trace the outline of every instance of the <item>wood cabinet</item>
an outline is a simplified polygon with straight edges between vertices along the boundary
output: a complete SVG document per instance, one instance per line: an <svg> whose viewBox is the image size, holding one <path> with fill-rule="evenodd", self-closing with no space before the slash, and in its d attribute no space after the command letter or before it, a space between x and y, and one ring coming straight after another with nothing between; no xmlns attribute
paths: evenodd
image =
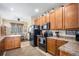
<svg viewBox="0 0 79 59"><path fill-rule="evenodd" d="M49 23L49 13L45 16L46 18L45 23Z"/></svg>
<svg viewBox="0 0 79 59"><path fill-rule="evenodd" d="M34 19L34 25L37 25L37 19Z"/></svg>
<svg viewBox="0 0 79 59"><path fill-rule="evenodd" d="M46 20L45 16L42 16L42 24L43 26L46 22Z"/></svg>
<svg viewBox="0 0 79 59"><path fill-rule="evenodd" d="M20 37L14 37L15 42L14 40L15 49L16 48L20 48L21 44L20 39Z"/></svg>
<svg viewBox="0 0 79 59"><path fill-rule="evenodd" d="M77 29L78 27L78 4L74 4L76 3L72 4L66 5L64 7L64 25L65 29Z"/></svg>
<svg viewBox="0 0 79 59"><path fill-rule="evenodd" d="M4 40L3 38L0 42L0 56L2 56L5 50L4 45Z"/></svg>
<svg viewBox="0 0 79 59"><path fill-rule="evenodd" d="M58 37L57 39L51 38L47 38L47 49L48 53L50 53L56 56L60 56L60 52L59 47L68 42L63 40L58 40Z"/></svg>
<svg viewBox="0 0 79 59"><path fill-rule="evenodd" d="M0 28L0 36L2 36L6 35L6 26L1 25Z"/></svg>
<svg viewBox="0 0 79 59"><path fill-rule="evenodd" d="M67 52L63 51L60 51L60 56L71 56L71 54Z"/></svg>
<svg viewBox="0 0 79 59"><path fill-rule="evenodd" d="M56 40L56 45L57 49L56 54L58 57L60 54L60 50L58 48L64 44L68 42L67 41L61 40Z"/></svg>
<svg viewBox="0 0 79 59"><path fill-rule="evenodd" d="M11 43L15 41L11 39L13 38L7 38L9 37L5 38L5 49L13 49L14 45L14 43Z"/></svg>
<svg viewBox="0 0 79 59"><path fill-rule="evenodd" d="M78 29L79 27L79 3L78 5Z"/></svg>
<svg viewBox="0 0 79 59"><path fill-rule="evenodd" d="M56 24L55 16L55 12L53 11L54 12L50 12L49 17L50 21L49 19L50 23L50 28L51 30L55 30L56 28L55 22Z"/></svg>
<svg viewBox="0 0 79 59"><path fill-rule="evenodd" d="M21 43L20 41L20 37L6 37L5 40L5 48L6 50L10 49L19 48Z"/></svg>
<svg viewBox="0 0 79 59"><path fill-rule="evenodd" d="M61 8L57 8L55 11L55 20L54 18L55 21L56 29L63 29L63 7L59 7Z"/></svg>
<svg viewBox="0 0 79 59"><path fill-rule="evenodd" d="M56 55L56 40L52 39L47 39L47 51L52 54L55 55Z"/></svg>
<svg viewBox="0 0 79 59"><path fill-rule="evenodd" d="M40 21L38 17L37 20L37 25L40 25Z"/></svg>
<svg viewBox="0 0 79 59"><path fill-rule="evenodd" d="M35 19L35 23L38 25L42 25L41 26L48 22L50 22L50 29L53 30L60 30L65 29L66 31L66 29L70 30L79 29L79 15L78 17L79 13L78 11L79 9L79 4L75 3L71 3L71 4L64 5L63 7L60 7L56 9L51 12L51 11L47 14L49 15L41 16L40 19L36 20Z"/></svg>

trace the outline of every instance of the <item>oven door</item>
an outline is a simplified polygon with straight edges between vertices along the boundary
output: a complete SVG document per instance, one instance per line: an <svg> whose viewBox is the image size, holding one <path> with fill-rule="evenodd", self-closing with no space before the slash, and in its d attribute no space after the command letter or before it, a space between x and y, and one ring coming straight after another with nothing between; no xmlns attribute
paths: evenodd
<svg viewBox="0 0 79 59"><path fill-rule="evenodd" d="M40 42L39 43L43 45L45 44L45 39L46 41L45 37L40 37Z"/></svg>
<svg viewBox="0 0 79 59"><path fill-rule="evenodd" d="M46 52L47 52L47 46L46 42L47 42L45 37L40 37L39 42L39 48Z"/></svg>

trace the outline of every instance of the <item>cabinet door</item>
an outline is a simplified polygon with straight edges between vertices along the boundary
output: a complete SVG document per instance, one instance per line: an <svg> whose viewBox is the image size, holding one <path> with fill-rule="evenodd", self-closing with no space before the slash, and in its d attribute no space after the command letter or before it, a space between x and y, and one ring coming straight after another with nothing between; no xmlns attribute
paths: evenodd
<svg viewBox="0 0 79 59"><path fill-rule="evenodd" d="M78 4L70 4L65 6L64 7L64 19L65 29L74 29L78 27Z"/></svg>
<svg viewBox="0 0 79 59"><path fill-rule="evenodd" d="M47 14L46 17L46 23L50 22L49 21L49 14Z"/></svg>
<svg viewBox="0 0 79 59"><path fill-rule="evenodd" d="M38 20L34 19L34 24L37 25L37 21Z"/></svg>
<svg viewBox="0 0 79 59"><path fill-rule="evenodd" d="M53 12L51 12L49 16L50 20L49 19L50 23L50 28L51 30L54 29L52 30L56 29L55 22L55 13Z"/></svg>
<svg viewBox="0 0 79 59"><path fill-rule="evenodd" d="M0 43L0 56L1 54L1 41Z"/></svg>
<svg viewBox="0 0 79 59"><path fill-rule="evenodd" d="M42 25L44 25L46 23L46 19L44 15L42 18L42 23L43 21Z"/></svg>
<svg viewBox="0 0 79 59"><path fill-rule="evenodd" d="M21 43L20 42L20 37L14 37L14 40L15 48L20 48L21 44L20 46Z"/></svg>
<svg viewBox="0 0 79 59"><path fill-rule="evenodd" d="M56 46L57 48L56 55L59 56L60 54L60 50L58 48L64 44L68 42L67 41L61 40L56 40L56 44L57 42Z"/></svg>
<svg viewBox="0 0 79 59"><path fill-rule="evenodd" d="M42 25L42 17L39 17L40 25L41 27Z"/></svg>
<svg viewBox="0 0 79 59"><path fill-rule="evenodd" d="M10 38L5 38L5 49L12 49L12 39Z"/></svg>
<svg viewBox="0 0 79 59"><path fill-rule="evenodd" d="M56 40L52 39L47 39L47 51L52 54L55 55L56 55Z"/></svg>
<svg viewBox="0 0 79 59"><path fill-rule="evenodd" d="M39 18L37 18L37 25L39 25Z"/></svg>
<svg viewBox="0 0 79 59"><path fill-rule="evenodd" d="M56 25L56 29L63 29L63 7L61 7L55 10L55 15Z"/></svg>

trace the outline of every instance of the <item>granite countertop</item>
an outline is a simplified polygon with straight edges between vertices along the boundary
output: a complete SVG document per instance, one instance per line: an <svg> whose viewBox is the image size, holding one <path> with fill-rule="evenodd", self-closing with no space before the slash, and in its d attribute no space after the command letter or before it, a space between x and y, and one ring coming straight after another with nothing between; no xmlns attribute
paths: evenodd
<svg viewBox="0 0 79 59"><path fill-rule="evenodd" d="M65 38L64 36L64 38L60 37L47 37L53 39L60 40L69 41L67 43L59 47L59 50L64 51L69 53L73 56L79 56L79 42L74 39L69 38Z"/></svg>
<svg viewBox="0 0 79 59"><path fill-rule="evenodd" d="M73 56L79 56L79 42L69 42L65 44L58 48L62 51L64 51L69 53Z"/></svg>
<svg viewBox="0 0 79 59"><path fill-rule="evenodd" d="M20 36L22 35L7 35L4 37L13 37Z"/></svg>
<svg viewBox="0 0 79 59"><path fill-rule="evenodd" d="M6 36L0 36L0 41L2 41L5 37Z"/></svg>
<svg viewBox="0 0 79 59"><path fill-rule="evenodd" d="M0 40L1 42L4 38L8 37L12 37L20 36L22 35L7 35L5 36L0 36Z"/></svg>
<svg viewBox="0 0 79 59"><path fill-rule="evenodd" d="M46 37L51 39L62 40L72 42L76 42L75 39L64 37Z"/></svg>

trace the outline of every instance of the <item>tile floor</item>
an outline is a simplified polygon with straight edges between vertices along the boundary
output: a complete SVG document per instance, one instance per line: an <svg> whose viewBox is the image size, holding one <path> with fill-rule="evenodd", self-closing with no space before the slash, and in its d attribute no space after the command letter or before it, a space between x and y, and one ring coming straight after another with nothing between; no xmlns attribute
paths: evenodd
<svg viewBox="0 0 79 59"><path fill-rule="evenodd" d="M16 49L8 51L6 51L5 56L52 56L52 55L43 51L37 47L33 47L31 46L29 41L25 41L21 43L21 48Z"/></svg>

